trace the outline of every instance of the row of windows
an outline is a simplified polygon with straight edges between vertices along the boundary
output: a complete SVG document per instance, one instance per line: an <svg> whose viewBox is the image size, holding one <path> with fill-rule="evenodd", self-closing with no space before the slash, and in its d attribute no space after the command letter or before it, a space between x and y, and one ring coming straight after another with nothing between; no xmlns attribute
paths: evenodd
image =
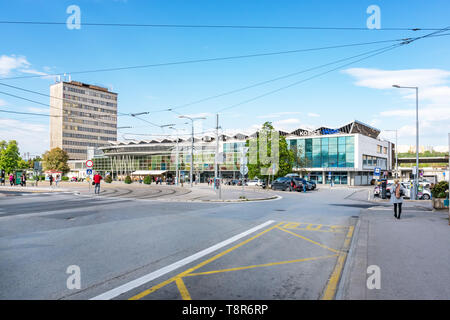
<svg viewBox="0 0 450 320"><path fill-rule="evenodd" d="M299 161L294 165L297 167L325 168L344 167L354 167L354 136L345 136L343 137L317 138L297 139L289 140L289 148L295 152L297 152Z"/></svg>
<svg viewBox="0 0 450 320"><path fill-rule="evenodd" d="M116 103L101 101L103 100L92 99L76 96L68 94L63 94L63 98L66 99L70 99L76 101L81 101L94 104L103 105L113 107L117 107L117 105Z"/></svg>
<svg viewBox="0 0 450 320"><path fill-rule="evenodd" d="M223 151L226 152L241 152L241 148L245 146L245 142L239 142L237 143L224 143L223 147Z"/></svg>
<svg viewBox="0 0 450 320"><path fill-rule="evenodd" d="M115 114L118 112L115 110L111 110L97 107L89 106L89 105L66 102L64 102L64 107L67 108L69 107L74 108L89 110L100 112Z"/></svg>
<svg viewBox="0 0 450 320"><path fill-rule="evenodd" d="M386 170L387 168L387 160L386 158L374 157L376 156L363 155L363 167L379 167L383 170Z"/></svg>
<svg viewBox="0 0 450 320"><path fill-rule="evenodd" d="M98 136L100 137L89 135L79 134L63 132L63 137L73 138L77 138L95 140L109 141L112 139L109 137L104 137Z"/></svg>
<svg viewBox="0 0 450 320"><path fill-rule="evenodd" d="M82 154L86 154L87 151L82 149L81 149L65 148L64 150L69 153L75 153Z"/></svg>
<svg viewBox="0 0 450 320"><path fill-rule="evenodd" d="M108 130L91 128L78 126L64 125L63 127L64 129L77 131L90 132L100 133L107 134L116 135L117 132L112 130Z"/></svg>
<svg viewBox="0 0 450 320"><path fill-rule="evenodd" d="M384 147L380 145L377 145L377 153L382 154L380 153L387 154L387 147Z"/></svg>
<svg viewBox="0 0 450 320"><path fill-rule="evenodd" d="M108 123L97 121L88 120L72 118L64 117L64 121L67 122L71 122L75 123L92 125L104 127L116 128L116 124Z"/></svg>
<svg viewBox="0 0 450 320"><path fill-rule="evenodd" d="M91 96L99 97L110 100L117 100L117 96L113 95L110 95L97 92L91 90L87 90L87 91L82 89L66 86L64 86L64 90L73 92L81 94L87 94Z"/></svg>
<svg viewBox="0 0 450 320"><path fill-rule="evenodd" d="M63 140L63 145L81 146L96 147L100 146L99 145L98 143L87 142L79 141Z"/></svg>
<svg viewBox="0 0 450 320"><path fill-rule="evenodd" d="M99 119L113 121L117 121L117 119L118 118L105 115L99 115L91 113L82 112L66 110L63 110L63 114L67 115L71 115L83 117L87 117L95 119Z"/></svg>

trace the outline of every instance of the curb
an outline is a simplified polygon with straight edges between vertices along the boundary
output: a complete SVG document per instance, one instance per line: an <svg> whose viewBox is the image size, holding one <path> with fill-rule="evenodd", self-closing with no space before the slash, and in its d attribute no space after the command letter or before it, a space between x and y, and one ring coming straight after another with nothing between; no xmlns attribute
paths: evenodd
<svg viewBox="0 0 450 320"><path fill-rule="evenodd" d="M348 280L350 275L350 268L352 262L353 262L355 251L356 244L358 240L359 236L360 226L362 218L358 217L354 230L350 246L348 252L347 256L342 272L341 278L338 285L335 296L334 300L344 300L344 293L347 288L348 284Z"/></svg>

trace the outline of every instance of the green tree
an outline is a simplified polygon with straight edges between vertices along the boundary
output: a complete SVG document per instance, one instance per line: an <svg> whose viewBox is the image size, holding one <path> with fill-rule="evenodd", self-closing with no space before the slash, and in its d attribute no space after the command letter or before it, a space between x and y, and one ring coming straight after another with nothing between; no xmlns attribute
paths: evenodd
<svg viewBox="0 0 450 320"><path fill-rule="evenodd" d="M292 171L292 169L295 159L293 151L288 149L288 145L286 140L284 136L280 135L279 138L279 157L278 162L279 166L278 170L273 177L275 179L284 176ZM268 178L268 175L262 174L261 169L264 168L270 168L272 164L265 164L261 163L260 158L259 152L260 138L260 133L264 130L266 130L269 141L271 141L271 135L275 131L271 123L272 122L265 122L262 127L262 130L257 132L257 142L256 144L258 149L257 158L257 164L248 164L249 171L248 172L249 177L252 179L256 177L261 178ZM269 158L272 154L272 147L270 143L268 143L267 147L267 151ZM250 143L250 140L246 140L246 146L248 147Z"/></svg>
<svg viewBox="0 0 450 320"><path fill-rule="evenodd" d="M8 174L13 172L14 170L18 168L19 161L21 160L19 152L18 143L14 140L12 140L7 143L4 141L0 141L0 168L4 169Z"/></svg>
<svg viewBox="0 0 450 320"><path fill-rule="evenodd" d="M152 183L152 179L151 176L147 175L148 176L145 176L143 181L145 185L146 184L150 184Z"/></svg>
<svg viewBox="0 0 450 320"><path fill-rule="evenodd" d="M63 173L70 171L70 169L67 163L68 159L69 159L68 155L65 151L58 147L56 147L46 152L43 156L43 165L45 170L51 170L60 171Z"/></svg>
<svg viewBox="0 0 450 320"><path fill-rule="evenodd" d="M131 184L132 182L132 180L130 176L128 175L127 175L124 182L127 184Z"/></svg>

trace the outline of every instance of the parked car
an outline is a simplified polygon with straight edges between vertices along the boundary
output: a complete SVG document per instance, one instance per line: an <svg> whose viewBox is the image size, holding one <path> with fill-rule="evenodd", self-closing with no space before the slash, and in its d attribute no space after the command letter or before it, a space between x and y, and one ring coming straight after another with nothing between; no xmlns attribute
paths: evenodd
<svg viewBox="0 0 450 320"><path fill-rule="evenodd" d="M431 191L427 188L423 187L425 188L420 188L418 194L418 199L421 200L430 200L431 198ZM401 184L405 190L405 193L404 198L410 199L411 197L411 184L402 182ZM392 193L394 192L393 188L394 184L391 183L387 185L386 190L386 198L390 198Z"/></svg>
<svg viewBox="0 0 450 320"><path fill-rule="evenodd" d="M309 180L303 179L304 181L302 182L307 184L307 190L315 190L316 188L316 182L312 180Z"/></svg>
<svg viewBox="0 0 450 320"><path fill-rule="evenodd" d="M303 190L303 186L301 181L300 178L282 177L280 177L273 181L271 186L272 190L280 190L287 191L285 190L294 191L301 191Z"/></svg>

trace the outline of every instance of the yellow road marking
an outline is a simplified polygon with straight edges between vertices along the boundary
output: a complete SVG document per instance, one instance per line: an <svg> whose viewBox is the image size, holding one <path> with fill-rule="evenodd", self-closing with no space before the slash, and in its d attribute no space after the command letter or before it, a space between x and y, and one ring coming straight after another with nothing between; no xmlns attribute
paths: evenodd
<svg viewBox="0 0 450 320"><path fill-rule="evenodd" d="M282 226L284 228L290 229L298 227L301 223L287 223Z"/></svg>
<svg viewBox="0 0 450 320"><path fill-rule="evenodd" d="M181 277L180 277L175 280L175 281L181 295L183 300L192 300L188 291Z"/></svg>
<svg viewBox="0 0 450 320"><path fill-rule="evenodd" d="M336 253L339 253L339 251L331 248L315 241L288 230L286 230L280 227L277 227L278 229L291 234L302 239L317 245L321 247Z"/></svg>
<svg viewBox="0 0 450 320"><path fill-rule="evenodd" d="M305 228L308 230L317 231L320 229L321 229L322 225L320 224L307 224L309 225ZM314 226L316 227L313 227Z"/></svg>
<svg viewBox="0 0 450 320"><path fill-rule="evenodd" d="M353 235L354 226L350 226L344 242L343 250L340 253L335 267L327 285L327 286L321 299L324 300L330 300L334 299L337 288L341 275L344 264L348 253L344 251L348 249Z"/></svg>
<svg viewBox="0 0 450 320"><path fill-rule="evenodd" d="M335 254L331 255L317 257L305 258L293 260L283 261L264 264L247 266L216 270L196 273L191 273L186 276L193 276L206 275L226 272L243 270L255 268L272 266L300 262L316 260L329 258L338 256L338 254Z"/></svg>
<svg viewBox="0 0 450 320"><path fill-rule="evenodd" d="M130 298L130 300L135 300L140 299L145 296L157 290L174 281L178 278L181 278L209 263L238 248L251 241L255 239L269 231L272 230L282 224L281 222L267 229L244 241L239 243L232 247L218 254L211 258L206 260L191 268L190 268L183 272L173 277L142 292Z"/></svg>

